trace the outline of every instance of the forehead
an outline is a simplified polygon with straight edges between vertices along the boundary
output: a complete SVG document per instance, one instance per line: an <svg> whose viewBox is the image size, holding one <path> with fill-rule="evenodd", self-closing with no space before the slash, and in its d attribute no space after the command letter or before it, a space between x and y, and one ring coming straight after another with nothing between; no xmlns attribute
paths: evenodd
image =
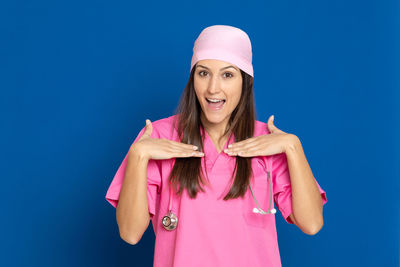
<svg viewBox="0 0 400 267"><path fill-rule="evenodd" d="M222 68L225 68L229 66L232 66L233 69L239 70L237 66L229 62L224 61L215 59L202 59L204 60L199 60L196 65L198 66L196 67L203 67L209 69L214 69L218 70Z"/></svg>

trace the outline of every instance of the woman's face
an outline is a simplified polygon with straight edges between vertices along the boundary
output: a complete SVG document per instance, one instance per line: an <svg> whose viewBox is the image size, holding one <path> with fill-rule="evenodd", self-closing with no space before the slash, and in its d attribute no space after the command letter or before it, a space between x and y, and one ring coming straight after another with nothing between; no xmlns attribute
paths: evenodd
<svg viewBox="0 0 400 267"><path fill-rule="evenodd" d="M231 114L238 104L241 97L242 89L242 78L240 70L237 66L224 61L212 59L205 59L197 62L197 66L194 75L194 86L197 97L202 109L202 115L203 123L209 124L219 124L226 125L229 119ZM223 100L222 102L212 103L208 100Z"/></svg>

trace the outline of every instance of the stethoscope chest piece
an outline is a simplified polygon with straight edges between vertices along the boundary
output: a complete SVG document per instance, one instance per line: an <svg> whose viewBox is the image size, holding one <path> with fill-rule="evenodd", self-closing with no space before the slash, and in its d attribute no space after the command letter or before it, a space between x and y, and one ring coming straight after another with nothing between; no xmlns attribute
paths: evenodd
<svg viewBox="0 0 400 267"><path fill-rule="evenodd" d="M176 215L171 212L171 210L170 209L168 215L165 215L162 220L163 227L167 230L173 230L177 227L178 219Z"/></svg>

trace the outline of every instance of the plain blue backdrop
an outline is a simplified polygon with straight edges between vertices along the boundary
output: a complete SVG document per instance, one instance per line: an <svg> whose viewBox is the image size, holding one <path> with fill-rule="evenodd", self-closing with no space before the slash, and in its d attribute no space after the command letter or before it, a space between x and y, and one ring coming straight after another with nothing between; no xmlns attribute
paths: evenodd
<svg viewBox="0 0 400 267"><path fill-rule="evenodd" d="M274 113L276 127L299 136L314 175L327 194L328 201L324 208L324 226L316 236L305 235L296 226L287 224L278 211L276 218L281 259L283 267L358 266L399 266L399 110L399 44L399 1L337 1L195 1L152 1L148 2L114 1L10 1L0 3L1 174L2 209L0 266L153 266L154 234L151 224L138 245L128 245L119 236L114 209L105 199L105 193L120 163L147 118L153 121L172 115L189 76L193 42L204 27L217 24L237 26L247 32L252 42L257 119L264 122Z"/></svg>

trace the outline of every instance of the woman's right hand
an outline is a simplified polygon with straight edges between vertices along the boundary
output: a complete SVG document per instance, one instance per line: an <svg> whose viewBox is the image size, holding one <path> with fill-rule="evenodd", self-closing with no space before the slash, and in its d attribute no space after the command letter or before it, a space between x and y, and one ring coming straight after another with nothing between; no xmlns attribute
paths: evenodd
<svg viewBox="0 0 400 267"><path fill-rule="evenodd" d="M181 157L203 157L205 153L197 151L197 147L195 150L193 145L191 145L174 141L163 138L151 138L151 134L153 129L152 124L150 121L146 124L146 128L144 134L131 146L130 150L134 152L147 159L155 159L157 160L174 158Z"/></svg>

